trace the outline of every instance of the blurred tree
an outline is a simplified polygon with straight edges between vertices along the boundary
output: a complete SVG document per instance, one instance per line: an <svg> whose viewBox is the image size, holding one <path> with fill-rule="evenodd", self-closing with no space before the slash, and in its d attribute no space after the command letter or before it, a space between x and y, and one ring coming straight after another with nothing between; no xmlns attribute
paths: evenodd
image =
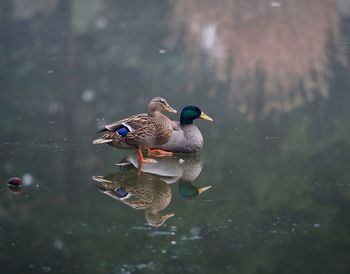
<svg viewBox="0 0 350 274"><path fill-rule="evenodd" d="M265 117L272 113L278 114L288 112L308 102L312 102L319 96L327 98L329 94L329 81L331 74L331 66L334 59L344 64L346 59L341 44L342 39L340 32L339 15L337 11L336 0L288 1L276 2L249 0L224 0L217 2L209 1L182 0L174 2L173 25L174 35L170 43L174 44L183 33L187 49L192 58L192 71L194 82L189 85L192 90L200 82L209 78L215 94L215 83L225 83L229 93L221 96L228 96L228 101L231 108L245 114L250 120L260 117Z"/></svg>
<svg viewBox="0 0 350 274"><path fill-rule="evenodd" d="M14 17L14 2L10 0L1 0L0 3L0 53L1 57L0 62L0 82L6 93L11 87L12 77L11 65L10 67L13 52L11 46L13 42L12 36L13 36L12 26ZM6 96L3 103L6 103L7 96Z"/></svg>
<svg viewBox="0 0 350 274"><path fill-rule="evenodd" d="M65 192L68 198L73 201L76 199L78 187L71 183L77 181L76 162L77 153L75 148L77 144L76 135L76 125L75 121L76 117L76 98L74 70L74 63L75 61L73 53L74 34L72 27L72 20L73 12L72 8L73 2L70 0L59 0L54 15L53 22L57 37L58 54L57 55L58 60L55 81L56 79L55 86L62 93L63 111L63 117L62 121L64 133L63 135L65 142L63 163L64 169L64 178L63 180L67 190Z"/></svg>

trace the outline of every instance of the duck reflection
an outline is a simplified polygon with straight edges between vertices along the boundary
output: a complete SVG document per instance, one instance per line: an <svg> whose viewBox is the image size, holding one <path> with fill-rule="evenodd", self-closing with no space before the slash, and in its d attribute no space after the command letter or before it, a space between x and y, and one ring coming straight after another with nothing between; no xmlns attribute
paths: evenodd
<svg viewBox="0 0 350 274"><path fill-rule="evenodd" d="M198 196L205 191L211 188L211 186L207 186L197 187L192 184L192 182L186 181L180 181L178 185L179 192L183 198L184 197L186 199L192 199Z"/></svg>
<svg viewBox="0 0 350 274"><path fill-rule="evenodd" d="M160 212L168 206L172 198L172 194L170 186L164 182L158 177L150 174L144 173L139 174L136 168L127 171L110 174L106 176L94 176L93 179L98 183L96 186L101 192L135 209L145 210L145 217L148 224L155 227L159 227L167 220L175 215L174 213L164 214Z"/></svg>
<svg viewBox="0 0 350 274"><path fill-rule="evenodd" d="M187 199L191 199L197 197L198 195L211 188L211 186L202 186L198 187L192 184L197 178L200 174L202 170L203 164L202 158L200 154L178 154L171 157L158 158L156 164L148 165L143 165L140 171L160 176L162 180L168 184L172 184L178 182L178 189L181 196ZM136 155L129 155L122 163L122 165L128 163L132 164L134 168L138 168L138 163Z"/></svg>
<svg viewBox="0 0 350 274"><path fill-rule="evenodd" d="M164 158L158 158L157 163L150 165L142 165L141 170L138 169L137 156L131 155L119 163L120 171L115 173L104 176L94 176L91 178L97 182L96 187L103 193L135 209L145 210L145 218L149 226L158 227L164 224L167 220L175 215L175 213L161 213L171 203L172 195L171 184L178 182L179 192L181 196L187 199L192 199L211 188L211 186L204 186L198 187L191 184L201 173L203 162L199 155L191 155L175 156Z"/></svg>
<svg viewBox="0 0 350 274"><path fill-rule="evenodd" d="M191 154L187 155L183 154L180 154L169 157L157 158L157 163L150 165L142 165L141 170L143 172L160 176L165 183L170 184L180 181L181 180L191 182L195 181L200 174L202 170L203 164L203 160L199 154ZM138 168L138 163L136 155L130 155L119 163L119 165L131 164L134 168Z"/></svg>

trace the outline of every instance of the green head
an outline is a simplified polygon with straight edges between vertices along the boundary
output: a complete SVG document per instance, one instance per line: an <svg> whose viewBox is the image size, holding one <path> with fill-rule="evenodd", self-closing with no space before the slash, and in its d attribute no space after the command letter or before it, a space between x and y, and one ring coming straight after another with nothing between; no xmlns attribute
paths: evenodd
<svg viewBox="0 0 350 274"><path fill-rule="evenodd" d="M213 121L213 119L211 118L203 112L202 113L201 109L195 106L191 105L184 107L181 113L180 119L180 123L183 125L192 124L194 119L200 118L209 121Z"/></svg>
<svg viewBox="0 0 350 274"><path fill-rule="evenodd" d="M186 199L190 199L194 198L198 196L205 191L211 188L211 186L207 186L197 187L191 184L191 182L187 182L181 181L183 182L179 182L178 186L180 195Z"/></svg>

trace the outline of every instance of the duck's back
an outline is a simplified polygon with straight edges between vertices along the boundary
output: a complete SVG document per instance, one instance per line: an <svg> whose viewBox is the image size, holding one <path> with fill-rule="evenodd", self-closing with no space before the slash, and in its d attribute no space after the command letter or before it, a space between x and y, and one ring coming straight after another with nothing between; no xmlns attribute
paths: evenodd
<svg viewBox="0 0 350 274"><path fill-rule="evenodd" d="M186 125L182 125L178 122L173 122L173 132L171 137L169 141L165 144L157 147L158 148L169 151L177 153L197 153L202 149L203 145L203 138L201 133L199 129L194 124Z"/></svg>
<svg viewBox="0 0 350 274"><path fill-rule="evenodd" d="M112 138L113 142L108 143L111 145L120 148L135 148L140 147L144 149L164 144L170 139L173 129L171 122L168 118L160 113L156 117L149 116L146 112L141 114L135 115L111 124L104 126L104 130L106 132L102 139ZM121 135L120 129L125 131Z"/></svg>

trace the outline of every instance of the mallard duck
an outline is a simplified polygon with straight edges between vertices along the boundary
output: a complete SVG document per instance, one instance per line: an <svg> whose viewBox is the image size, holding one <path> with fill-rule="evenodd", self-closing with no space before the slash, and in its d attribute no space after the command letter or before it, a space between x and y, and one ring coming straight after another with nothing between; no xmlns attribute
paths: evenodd
<svg viewBox="0 0 350 274"><path fill-rule="evenodd" d="M191 154L187 155L183 154L181 156L177 155L173 155L172 157L163 158L159 159L156 163L152 165L142 166L141 170L142 172L157 175L161 178L160 179L168 184L178 183L178 188L180 195L186 199L190 199L194 198L198 196L202 193L211 188L211 186L196 186L192 184L197 178L200 174L202 170L203 165L203 161L200 154ZM126 166L127 163L131 163L133 168L138 168L138 163L136 157L130 154L126 159L122 160L120 165L123 170L127 169Z"/></svg>
<svg viewBox="0 0 350 274"><path fill-rule="evenodd" d="M157 175L161 177L163 181L169 184L175 183L181 180L193 182L200 174L202 170L203 165L203 161L200 154L185 154L179 155L174 154L173 156L164 158L159 158L155 164L151 165L144 165L141 167L141 171L144 172ZM119 163L115 165L123 166L122 167L124 170L127 163L131 163L133 168L138 168L138 164L137 157L133 155L129 155Z"/></svg>
<svg viewBox="0 0 350 274"><path fill-rule="evenodd" d="M121 172L112 174L105 176L95 176L91 177L99 184L95 186L105 194L135 209L145 210L145 217L148 224L155 227L159 227L167 220L175 215L174 213L170 213L164 215L160 212L168 206L172 197L171 187L165 183L157 176L145 173L138 174L135 168L126 172Z"/></svg>
<svg viewBox="0 0 350 274"><path fill-rule="evenodd" d="M158 97L154 97L148 105L148 113L137 114L111 124L105 126L97 132L105 132L102 137L93 141L94 144L101 144L106 143L117 148L128 149L138 149L138 159L140 163L154 163L154 160L144 159L142 155L142 149L147 149L164 144L169 141L172 134L173 129L171 121L166 116L161 113L162 110L174 113L178 112L168 104L164 98Z"/></svg>
<svg viewBox="0 0 350 274"><path fill-rule="evenodd" d="M201 133L197 126L193 124L193 121L198 118L209 121L213 121L214 120L200 110L202 109L195 106L190 105L183 108L180 118L180 122L172 121L173 127L173 132L171 137L169 141L163 145L159 145L155 146L155 148L171 152L180 153L197 153L202 149L203 145L203 138Z"/></svg>

